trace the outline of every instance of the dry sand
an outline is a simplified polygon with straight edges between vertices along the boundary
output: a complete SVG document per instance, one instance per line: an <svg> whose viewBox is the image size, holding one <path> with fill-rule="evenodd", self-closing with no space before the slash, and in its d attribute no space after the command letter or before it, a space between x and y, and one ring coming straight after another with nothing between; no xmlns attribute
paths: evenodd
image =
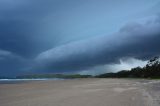
<svg viewBox="0 0 160 106"><path fill-rule="evenodd" d="M36 81L14 84L0 84L0 106L160 106L159 102L160 100L160 81L151 80L133 79L96 79L92 78L94 79L79 79L71 80L49 81Z"/></svg>

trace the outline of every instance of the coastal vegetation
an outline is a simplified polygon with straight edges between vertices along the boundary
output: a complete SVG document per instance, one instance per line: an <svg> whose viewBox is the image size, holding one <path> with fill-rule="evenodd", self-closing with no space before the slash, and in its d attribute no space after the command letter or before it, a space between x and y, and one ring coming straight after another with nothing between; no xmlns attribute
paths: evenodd
<svg viewBox="0 0 160 106"><path fill-rule="evenodd" d="M110 72L112 73L107 73L95 76L95 77L100 78L152 78L159 79L160 77L160 59L159 57L155 57L148 61L148 63L146 64L147 65L141 68L141 67L132 68L131 70L124 70L114 73Z"/></svg>

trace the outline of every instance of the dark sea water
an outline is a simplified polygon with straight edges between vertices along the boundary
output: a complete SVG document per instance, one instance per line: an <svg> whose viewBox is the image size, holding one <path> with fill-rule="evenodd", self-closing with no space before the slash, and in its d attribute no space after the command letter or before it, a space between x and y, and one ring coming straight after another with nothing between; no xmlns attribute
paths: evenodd
<svg viewBox="0 0 160 106"><path fill-rule="evenodd" d="M40 81L53 80L64 80L66 79L58 78L53 78L47 79L49 78L45 78L41 79L0 79L0 84L14 84L27 82L34 81Z"/></svg>

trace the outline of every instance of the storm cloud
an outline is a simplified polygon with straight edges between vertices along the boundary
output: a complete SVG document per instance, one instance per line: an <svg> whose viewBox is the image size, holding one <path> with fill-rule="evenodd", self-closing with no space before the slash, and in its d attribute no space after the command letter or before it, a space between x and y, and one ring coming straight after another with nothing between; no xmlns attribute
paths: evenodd
<svg viewBox="0 0 160 106"><path fill-rule="evenodd" d="M120 60L123 58L133 58L140 61L144 61L155 55L159 55L159 25L160 19L157 15L160 11L160 1L158 0L121 0L119 1L107 0L40 0L0 0L0 75L9 75L9 76L28 73L37 72L35 73L44 72L58 73L65 72L81 72L86 70L88 71L94 69L98 70L98 68L109 70L113 70L114 68L107 68L105 67L111 64L121 64ZM103 71L95 73L102 73Z"/></svg>
<svg viewBox="0 0 160 106"><path fill-rule="evenodd" d="M25 72L21 70L24 70L24 67L26 67L29 61L30 60L25 59L22 57L12 52L4 50L0 50L0 76L12 76L19 75Z"/></svg>
<svg viewBox="0 0 160 106"><path fill-rule="evenodd" d="M112 35L112 37L105 36L97 37L92 38L71 43L54 48L46 51L40 54L36 59L40 68L39 70L43 70L51 72L60 72L73 71L84 70L92 67L95 66L114 63L119 62L120 59L126 57L131 57L139 59L146 60L152 57L153 56L159 55L160 51L159 44L160 46L160 24L159 17L155 18L157 19L151 19L144 23L131 23L126 25L120 29L120 31Z"/></svg>

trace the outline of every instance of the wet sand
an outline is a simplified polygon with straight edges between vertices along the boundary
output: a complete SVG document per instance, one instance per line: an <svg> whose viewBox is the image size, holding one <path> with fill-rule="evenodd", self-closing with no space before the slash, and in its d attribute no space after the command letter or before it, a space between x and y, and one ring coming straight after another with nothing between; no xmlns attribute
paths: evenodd
<svg viewBox="0 0 160 106"><path fill-rule="evenodd" d="M160 80L154 80L132 79L98 79L95 78L91 79L76 79L72 80L46 81L35 81L19 83L7 84L0 84L0 106L160 106Z"/></svg>

